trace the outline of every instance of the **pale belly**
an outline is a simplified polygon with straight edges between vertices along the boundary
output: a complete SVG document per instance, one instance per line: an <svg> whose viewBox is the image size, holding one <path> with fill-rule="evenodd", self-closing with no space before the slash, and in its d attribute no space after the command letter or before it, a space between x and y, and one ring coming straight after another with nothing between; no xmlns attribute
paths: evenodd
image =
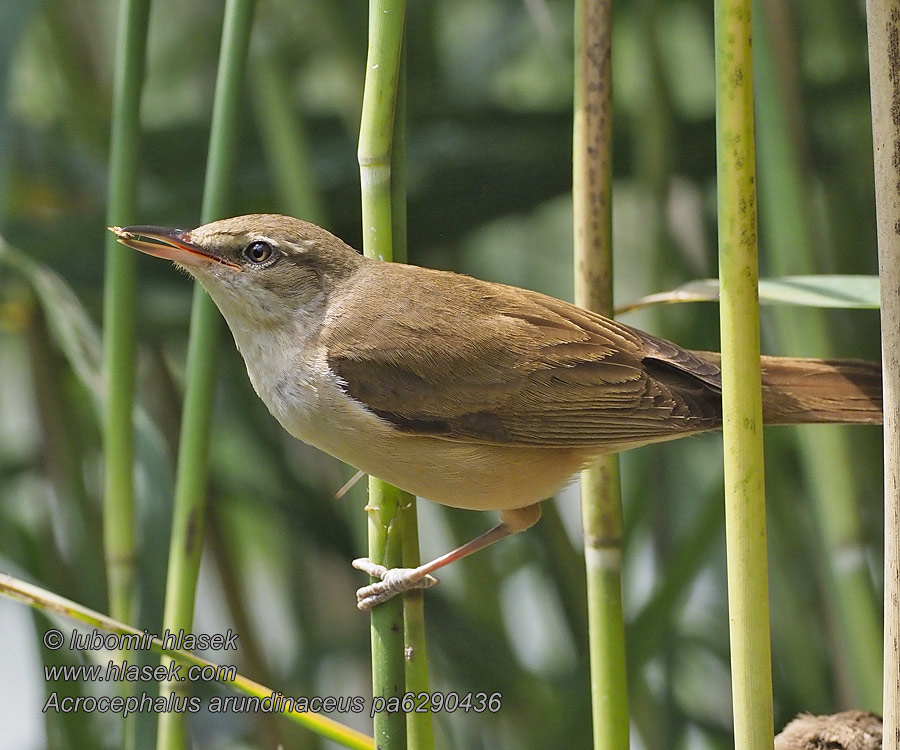
<svg viewBox="0 0 900 750"><path fill-rule="evenodd" d="M290 434L365 472L423 498L454 507L483 510L504 510L524 507L552 496L597 453L581 449L514 447L460 442L401 433L346 395L330 377L308 379L305 386L295 380L288 391L284 384L270 388L251 377L260 396L275 417Z"/></svg>
<svg viewBox="0 0 900 750"><path fill-rule="evenodd" d="M363 439L345 432L332 442L317 446L356 467L418 496L453 507L482 510L500 510L521 508L550 497L570 480L591 458L580 452L562 449L520 448L485 445L472 445L425 437L395 436L375 441Z"/></svg>

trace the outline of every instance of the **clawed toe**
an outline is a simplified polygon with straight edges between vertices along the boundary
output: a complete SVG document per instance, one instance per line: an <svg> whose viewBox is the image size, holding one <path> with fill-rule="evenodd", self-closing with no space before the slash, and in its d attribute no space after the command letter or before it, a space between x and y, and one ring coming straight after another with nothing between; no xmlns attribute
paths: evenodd
<svg viewBox="0 0 900 750"><path fill-rule="evenodd" d="M357 605L360 610L369 610L382 603L407 590L428 588L438 583L438 579L417 569L409 568L398 568L388 569L372 562L367 558L361 558L353 561L352 566L382 580L361 588L357 592Z"/></svg>

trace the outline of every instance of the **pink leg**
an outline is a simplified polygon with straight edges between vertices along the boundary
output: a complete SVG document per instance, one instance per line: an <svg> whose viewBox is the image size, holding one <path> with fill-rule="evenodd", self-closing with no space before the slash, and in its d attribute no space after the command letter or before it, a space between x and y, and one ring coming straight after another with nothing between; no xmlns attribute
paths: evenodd
<svg viewBox="0 0 900 750"><path fill-rule="evenodd" d="M537 503L523 508L502 511L500 515L500 523L485 533L465 544L431 561L416 568L399 568L389 569L373 563L367 558L361 558L353 561L352 566L367 573L371 576L382 580L357 590L358 609L367 610L407 590L419 588L428 588L436 584L439 580L430 574L449 564L484 548L508 536L525 530L535 524L540 518L541 510Z"/></svg>

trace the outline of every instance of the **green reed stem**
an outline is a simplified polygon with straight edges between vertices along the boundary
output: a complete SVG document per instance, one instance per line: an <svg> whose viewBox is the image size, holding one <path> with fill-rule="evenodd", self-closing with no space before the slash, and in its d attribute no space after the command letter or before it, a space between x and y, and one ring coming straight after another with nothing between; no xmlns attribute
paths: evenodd
<svg viewBox="0 0 900 750"><path fill-rule="evenodd" d="M715 0L717 115L716 119L721 303L722 371L726 533L735 744L736 750L771 750L773 743L773 720L767 562L759 331L755 161L750 0Z"/></svg>
<svg viewBox="0 0 900 750"><path fill-rule="evenodd" d="M106 236L104 295L103 369L105 382L105 398L103 414L104 487L103 502L103 538L110 615L129 623L134 620L135 599L136 545L134 477L134 394L136 355L135 325L136 259L134 253L119 244L109 232ZM108 187L107 224L113 226L135 223L140 128L140 103L144 77L150 0L123 0L119 8L113 89ZM135 716L124 722L122 747L135 747ZM126 695L132 692L128 685L122 689Z"/></svg>
<svg viewBox="0 0 900 750"><path fill-rule="evenodd" d="M578 305L608 315L612 315L611 90L611 3L607 0L577 0L575 14L576 70L574 104L573 201L575 248L575 300ZM626 665L621 580L623 530L618 457L614 455L601 458L596 465L581 473L582 522L585 545L592 702L593 738L595 750L623 750L629 747Z"/></svg>
<svg viewBox="0 0 900 750"><path fill-rule="evenodd" d="M214 304L200 286L195 285L186 369L186 387L176 481L173 524L169 555L164 616L164 627L170 631L191 630L204 529L209 440L216 367L216 357L221 321ZM225 215L232 185L240 112L243 105L242 84L252 24L255 0L227 0L215 94L201 221L208 222ZM186 731L184 714L160 714L157 750L179 750L185 746ZM184 693L184 686L165 682L160 684L160 694Z"/></svg>
<svg viewBox="0 0 900 750"><path fill-rule="evenodd" d="M401 56L397 98L395 110L393 143L391 151L391 169L393 261L407 262L406 163L406 45L404 40ZM413 590L404 595L404 629L406 668L406 692L417 695L429 692L429 685L424 608L424 590ZM405 492L405 498L399 510L401 526L402 567L417 568L421 562L418 533L417 497ZM414 712L407 714L407 747L411 750L434 750L433 718L431 712Z"/></svg>
<svg viewBox="0 0 900 750"><path fill-rule="evenodd" d="M405 0L369 0L369 40L358 152L362 193L362 216L364 251L367 257L389 261L393 259L396 246L394 208L402 202L402 186L397 185L392 171L396 112L399 86L405 15ZM406 687L406 665L404 655L404 599L398 597L376 607L371 612L371 631L373 695L386 698L402 695ZM369 477L369 556L372 561L390 568L402 566L404 561L402 543L404 520L401 510L415 500L410 495L380 480ZM376 745L386 750L405 748L407 741L406 715L399 711L383 711L375 714L373 731Z"/></svg>
<svg viewBox="0 0 900 750"><path fill-rule="evenodd" d="M110 232L106 240L106 263L104 293L104 364L106 395L103 425L104 439L104 539L110 612L113 617L126 621L133 620L135 563L136 559L134 517L134 439L133 424L135 364L135 254L118 243ZM146 53L146 41L150 0L123 0L119 10L112 110L107 217L108 225L134 224L140 125L139 111Z"/></svg>

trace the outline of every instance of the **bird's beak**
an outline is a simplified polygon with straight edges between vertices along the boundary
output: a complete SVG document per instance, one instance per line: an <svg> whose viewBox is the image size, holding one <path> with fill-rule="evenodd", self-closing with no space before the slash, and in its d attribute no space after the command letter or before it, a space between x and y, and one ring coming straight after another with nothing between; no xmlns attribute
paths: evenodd
<svg viewBox="0 0 900 750"><path fill-rule="evenodd" d="M162 227L136 225L124 227L109 227L110 231L114 233L121 244L156 257L170 260L184 266L205 267L212 263L220 263L239 270L240 266L207 250L193 242L189 231Z"/></svg>

